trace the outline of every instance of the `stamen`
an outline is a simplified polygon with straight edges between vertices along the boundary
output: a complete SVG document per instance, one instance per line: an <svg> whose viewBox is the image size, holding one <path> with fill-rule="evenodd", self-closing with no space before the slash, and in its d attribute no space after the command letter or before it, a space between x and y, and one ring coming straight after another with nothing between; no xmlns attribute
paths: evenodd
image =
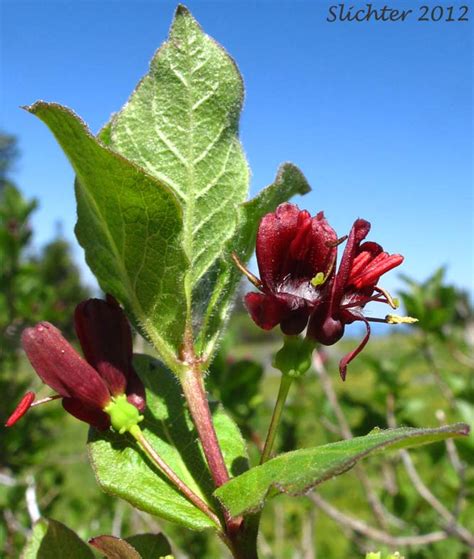
<svg viewBox="0 0 474 559"><path fill-rule="evenodd" d="M323 272L318 272L311 280L310 282L312 286L316 287L324 284L327 278L327 276L325 276Z"/></svg>
<svg viewBox="0 0 474 559"><path fill-rule="evenodd" d="M52 396L43 398L44 399L37 400L31 403L30 407L34 407L38 405L40 405L63 397L58 394Z"/></svg>
<svg viewBox="0 0 474 559"><path fill-rule="evenodd" d="M385 316L385 318L365 317L367 321L372 322L391 324L412 324L418 322L418 319L411 317L407 316L403 316L393 315L390 314Z"/></svg>
<svg viewBox="0 0 474 559"><path fill-rule="evenodd" d="M379 286L375 286L375 290L381 293L386 297L387 301L387 302L393 309L397 309L398 308L400 304L398 299L396 298L392 298L388 291L383 288Z"/></svg>
<svg viewBox="0 0 474 559"><path fill-rule="evenodd" d="M250 282L260 290L262 290L262 281L249 271L246 267L240 260L235 252L231 252L231 256L236 266L247 278Z"/></svg>
<svg viewBox="0 0 474 559"><path fill-rule="evenodd" d="M31 404L35 397L35 393L29 390L22 398L14 411L7 420L5 424L6 427L10 427L14 425L17 421L22 418L31 406Z"/></svg>
<svg viewBox="0 0 474 559"><path fill-rule="evenodd" d="M328 241L325 243L327 247L332 248L334 248L338 246L348 239L348 235L344 235L344 236L340 238L335 241Z"/></svg>
<svg viewBox="0 0 474 559"><path fill-rule="evenodd" d="M387 323L387 319L386 318L370 317L365 317L366 320L370 322L382 323L386 324Z"/></svg>
<svg viewBox="0 0 474 559"><path fill-rule="evenodd" d="M385 317L386 322L390 324L412 324L418 322L418 319L413 317L408 316L404 316L392 315L390 314Z"/></svg>
<svg viewBox="0 0 474 559"><path fill-rule="evenodd" d="M360 299L351 303L344 304L339 307L342 309L347 309L349 308L365 306L367 303L372 302L383 303L387 303L387 301L383 299L382 299L380 295L376 295L376 296L369 297L365 297L362 301Z"/></svg>

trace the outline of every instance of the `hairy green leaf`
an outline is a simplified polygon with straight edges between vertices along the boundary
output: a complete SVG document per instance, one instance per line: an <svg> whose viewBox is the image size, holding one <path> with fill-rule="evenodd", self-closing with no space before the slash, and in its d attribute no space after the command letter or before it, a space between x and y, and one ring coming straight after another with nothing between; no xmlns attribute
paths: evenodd
<svg viewBox="0 0 474 559"><path fill-rule="evenodd" d="M34 525L32 534L29 541L22 553L22 559L95 559L91 550L72 530L61 523L52 519L42 518Z"/></svg>
<svg viewBox="0 0 474 559"><path fill-rule="evenodd" d="M139 449L134 440L111 431L101 432L91 430L89 441L90 458L99 483L106 492L124 498L137 508L195 530L200 530L214 526L210 519L177 491ZM146 437L153 447L182 480L198 495L213 508L216 504L212 494L214 488L202 450L197 441L198 437L190 417L183 407L183 399L177 379L159 362L148 356L135 356L134 365L146 388L147 404L144 421L140 424ZM238 475L248 468L245 444L237 427L218 404L211 404L215 427L227 466L232 475Z"/></svg>
<svg viewBox="0 0 474 559"><path fill-rule="evenodd" d="M249 171L238 137L238 123L243 97L243 84L235 63L217 43L205 34L186 8L178 6L168 40L157 52L152 61L149 72L142 80L124 107L111 121L110 136L111 147L171 187L178 197L183 208L183 245L191 263L191 273L188 279L189 295L192 287L221 254L223 246L234 234L237 227L239 206L247 197Z"/></svg>
<svg viewBox="0 0 474 559"><path fill-rule="evenodd" d="M202 280L195 290L195 301L202 301L202 315L199 319L201 330L198 342L198 353L210 358L213 352L232 305L234 295L241 277L241 273L231 260L230 256L233 251L244 264L249 260L255 248L255 241L259 223L264 215L275 210L278 205L288 200L293 196L306 194L311 190L309 184L301 171L294 165L290 163L284 163L279 168L274 182L259 193L256 197L242 205L241 217L238 229L227 245L225 252L215 265ZM218 279L213 279L213 274Z"/></svg>
<svg viewBox="0 0 474 559"><path fill-rule="evenodd" d="M397 449L422 445L461 435L468 435L469 429L467 425L460 423L453 425L430 429L410 428L401 428L390 430L375 430L366 436L282 454L260 466L255 467L238 477L231 480L214 493L233 516L260 509L271 489L293 495L299 495L321 483L345 472L366 456L385 450L386 448Z"/></svg>
<svg viewBox="0 0 474 559"><path fill-rule="evenodd" d="M182 212L174 193L158 179L144 172L135 165L107 148L91 135L82 121L70 111L58 105L39 102L27 109L40 118L52 131L77 173L76 190L78 209L77 237L85 250L87 262L97 277L102 289L122 302L141 330L153 343L169 366L173 367L177 350L182 342L185 320L184 274L187 267L187 260L180 242L182 227Z"/></svg>

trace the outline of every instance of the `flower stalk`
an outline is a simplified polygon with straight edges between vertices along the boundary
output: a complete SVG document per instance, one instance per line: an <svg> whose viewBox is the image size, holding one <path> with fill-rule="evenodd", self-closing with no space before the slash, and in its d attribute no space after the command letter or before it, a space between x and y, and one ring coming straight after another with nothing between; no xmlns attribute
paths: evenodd
<svg viewBox="0 0 474 559"><path fill-rule="evenodd" d="M293 381L293 377L282 375L280 382L279 390L276 401L271 420L260 461L260 464L265 463L271 456L272 451L278 427L280 423L281 417L288 394Z"/></svg>
<svg viewBox="0 0 474 559"><path fill-rule="evenodd" d="M218 530L222 531L221 523L218 517L212 509L182 481L172 469L159 455L151 445L144 435L142 431L138 425L133 425L127 430L134 438L142 449L146 454L158 468L184 496L215 523Z"/></svg>

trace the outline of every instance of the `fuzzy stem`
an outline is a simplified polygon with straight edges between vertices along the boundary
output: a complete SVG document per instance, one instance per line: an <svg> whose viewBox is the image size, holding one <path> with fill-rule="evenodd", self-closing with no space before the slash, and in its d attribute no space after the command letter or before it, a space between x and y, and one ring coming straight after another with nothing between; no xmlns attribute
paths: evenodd
<svg viewBox="0 0 474 559"><path fill-rule="evenodd" d="M278 427L279 425L282 413L293 379L286 375L282 375L281 378L279 390L272 417L267 435L263 452L261 457L260 464L265 463L270 458Z"/></svg>
<svg viewBox="0 0 474 559"><path fill-rule="evenodd" d="M219 487L229 480L229 476L217 437L212 419L208 401L205 392L200 370L197 366L192 366L181 376L181 380L184 393L188 406L199 436L210 471L216 487Z"/></svg>
<svg viewBox="0 0 474 559"><path fill-rule="evenodd" d="M218 529L222 530L220 520L207 504L186 485L168 465L157 453L145 437L139 426L135 424L129 431L147 455L159 469L178 489L182 494L213 521Z"/></svg>

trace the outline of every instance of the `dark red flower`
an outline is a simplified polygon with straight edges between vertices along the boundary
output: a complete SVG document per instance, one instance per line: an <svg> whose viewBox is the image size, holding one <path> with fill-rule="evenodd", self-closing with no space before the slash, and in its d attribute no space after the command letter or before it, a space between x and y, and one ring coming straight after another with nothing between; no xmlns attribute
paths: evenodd
<svg viewBox="0 0 474 559"><path fill-rule="evenodd" d="M262 293L248 293L245 298L245 303L253 320L263 329L270 330L279 323L284 334L298 334L305 328L310 314L320 301L324 290L334 272L337 240L336 234L324 217L322 211L312 218L307 211L300 211L296 205L286 203L280 205L274 213L269 213L262 219L257 233L256 254L261 279L256 284Z"/></svg>
<svg viewBox="0 0 474 559"><path fill-rule="evenodd" d="M110 417L104 410L115 396L126 395L128 401L141 411L145 408L145 395L144 388L132 365L132 340L130 326L120 306L112 298L107 300L91 299L78 305L75 312L75 321L76 331L84 353L84 360L54 326L46 322L42 322L31 328L27 328L22 335L22 345L33 367L42 380L57 392L62 399L63 407L74 416L102 430L107 429L110 425ZM18 407L7 422L8 426L12 425L26 410L21 409L22 413L17 412L26 399L22 399Z"/></svg>
<svg viewBox="0 0 474 559"><path fill-rule="evenodd" d="M346 325L356 321L364 321L367 331L364 338L357 348L345 356L340 363L340 373L344 380L348 364L365 346L370 336L370 329L369 320L385 322L385 320L366 318L363 313L364 306L371 301L385 303L395 306L392 300L386 291L376 285L383 274L401 264L404 257L398 254L388 255L379 244L372 242L363 242L370 230L370 223L362 219L357 219L354 224L348 237L347 243L336 275L330 280L331 284L327 291L328 297L316 308L309 321L307 336L325 345L332 345L342 337Z"/></svg>

